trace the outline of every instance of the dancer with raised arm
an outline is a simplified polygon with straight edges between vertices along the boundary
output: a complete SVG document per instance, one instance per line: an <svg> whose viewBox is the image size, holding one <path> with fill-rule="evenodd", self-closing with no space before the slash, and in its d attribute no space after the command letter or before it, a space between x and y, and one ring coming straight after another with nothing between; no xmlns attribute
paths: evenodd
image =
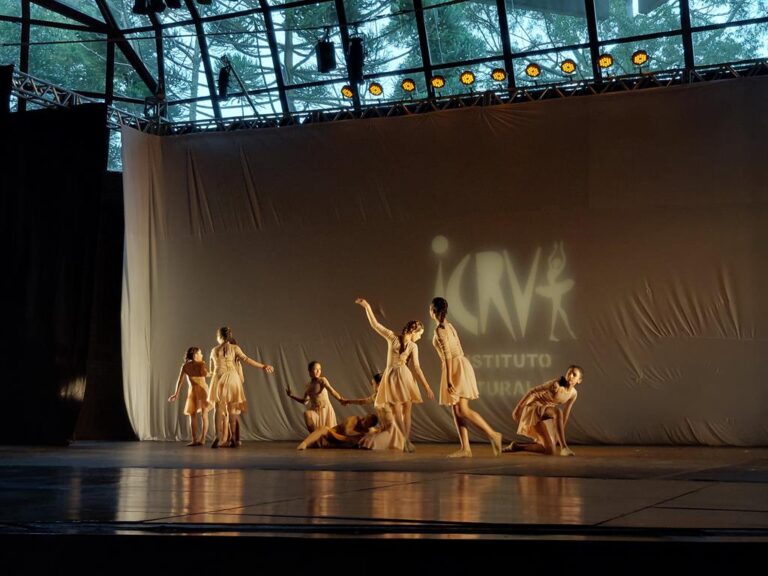
<svg viewBox="0 0 768 576"><path fill-rule="evenodd" d="M450 454L449 457L472 457L467 424L471 423L484 432L488 438L495 456L501 455L502 435L491 428L482 416L469 407L469 401L479 397L475 374L469 361L465 356L456 330L452 324L446 321L448 303L444 298L435 297L430 306L430 315L436 324L433 340L433 344L441 360L441 380L439 401L441 405L450 406L460 441L460 449Z"/></svg>
<svg viewBox="0 0 768 576"><path fill-rule="evenodd" d="M417 342L423 334L424 328L421 322L415 320L409 321L398 335L378 322L370 305L364 298L358 298L355 302L364 308L368 320L372 328L388 342L387 362L374 404L376 408L387 405L392 409L395 424L404 436L404 452L413 452L414 448L410 441L412 404L423 401L413 375L408 367L408 362L412 364L415 375L422 385L428 398L433 399L434 395L427 382L419 363Z"/></svg>
<svg viewBox="0 0 768 576"><path fill-rule="evenodd" d="M567 445L565 430L573 405L577 398L576 387L583 381L583 369L576 365L570 365L563 377L545 383L532 389L520 399L513 413L513 417L518 423L518 434L532 438L534 443L512 442L503 448L503 452L515 452L522 451L565 456L573 456L574 452ZM554 432L550 432L546 422L551 420L554 425Z"/></svg>

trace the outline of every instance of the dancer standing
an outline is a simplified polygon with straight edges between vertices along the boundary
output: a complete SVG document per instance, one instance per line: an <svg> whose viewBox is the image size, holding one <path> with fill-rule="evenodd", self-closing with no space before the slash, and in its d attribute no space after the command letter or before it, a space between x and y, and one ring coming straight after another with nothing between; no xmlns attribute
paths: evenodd
<svg viewBox="0 0 768 576"><path fill-rule="evenodd" d="M178 399L182 383L185 378L188 382L188 391L184 412L189 418L192 440L187 446L198 446L204 443L208 430L208 413L212 405L208 400L208 387L206 381L208 374L201 349L196 347L190 347L187 351L179 373L174 394L168 398L168 402L172 402ZM197 413L201 414L202 432L198 439L197 430Z"/></svg>
<svg viewBox="0 0 768 576"><path fill-rule="evenodd" d="M407 364L411 362L413 370L423 387L429 399L433 399L434 395L428 384L419 364L417 341L421 338L424 328L421 322L414 320L408 322L399 335L381 325L376 319L370 304L364 298L358 298L355 302L365 309L368 320L372 328L388 342L387 366L382 375L382 381L379 387L374 405L378 407L388 405L392 408L395 423L404 436L404 451L413 452L414 448L410 441L412 403L419 403L423 401L417 385Z"/></svg>
<svg viewBox="0 0 768 576"><path fill-rule="evenodd" d="M472 423L486 434L490 442L495 456L499 456L501 452L502 435L491 428L482 416L469 407L469 401L479 397L475 374L469 361L465 356L456 329L446 319L448 304L444 298L437 297L432 300L430 308L430 315L436 324L433 340L433 344L441 360L440 404L450 406L460 441L460 449L450 454L449 457L472 457L467 424Z"/></svg>
<svg viewBox="0 0 768 576"><path fill-rule="evenodd" d="M533 388L521 398L513 412L513 418L519 422L518 434L532 438L534 443L524 443L512 442L503 448L504 452L526 451L553 455L557 453L557 445L561 446L558 454L562 456L574 456L567 444L565 430L573 405L577 398L576 386L583 381L583 369L576 365L570 365L564 376ZM555 427L553 436L546 424L546 420L553 420Z"/></svg>
<svg viewBox="0 0 768 576"><path fill-rule="evenodd" d="M322 375L322 368L320 363L316 361L311 361L308 366L310 380L307 385L303 396L294 396L289 388L285 390L290 398L302 404L308 404L308 408L304 413L305 425L310 433L319 428L336 426L337 420L334 410L329 399L329 392L338 402L343 402L343 398L330 384L327 378Z"/></svg>
<svg viewBox="0 0 768 576"><path fill-rule="evenodd" d="M262 369L268 373L274 372L274 367L252 360L244 354L238 345L231 343L232 333L228 327L221 327L217 333L217 339L218 345L212 349L210 357L212 376L209 398L215 405L216 436L210 448L216 448L220 446L237 447L233 434L237 426L239 414L247 408L243 386L243 382L236 364L237 359L254 367Z"/></svg>

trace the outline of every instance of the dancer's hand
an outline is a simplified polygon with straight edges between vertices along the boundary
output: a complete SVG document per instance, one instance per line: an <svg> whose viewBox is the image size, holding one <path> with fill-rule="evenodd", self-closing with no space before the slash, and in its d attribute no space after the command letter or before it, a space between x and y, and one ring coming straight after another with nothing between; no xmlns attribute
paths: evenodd
<svg viewBox="0 0 768 576"><path fill-rule="evenodd" d="M168 398L168 402L172 402L178 399L178 394L173 394Z"/></svg>
<svg viewBox="0 0 768 576"><path fill-rule="evenodd" d="M452 382L448 381L447 384L447 390L450 395L452 395L454 392L454 388Z"/></svg>
<svg viewBox="0 0 768 576"><path fill-rule="evenodd" d="M264 365L263 370L268 373L273 373L274 371L274 367L270 365Z"/></svg>
<svg viewBox="0 0 768 576"><path fill-rule="evenodd" d="M430 387L425 387L425 389L427 396L429 400L433 400L434 398L434 394Z"/></svg>
<svg viewBox="0 0 768 576"><path fill-rule="evenodd" d="M365 308L370 306L368 302L363 298L357 298L355 301L355 303Z"/></svg>
<svg viewBox="0 0 768 576"><path fill-rule="evenodd" d="M290 388L286 388L285 391L287 395L287 396L292 397L292 390Z"/></svg>

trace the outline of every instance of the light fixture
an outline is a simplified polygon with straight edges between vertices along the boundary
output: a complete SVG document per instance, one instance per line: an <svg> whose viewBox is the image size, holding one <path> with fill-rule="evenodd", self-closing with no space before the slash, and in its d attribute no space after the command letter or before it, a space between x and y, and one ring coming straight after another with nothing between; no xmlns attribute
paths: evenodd
<svg viewBox="0 0 768 576"><path fill-rule="evenodd" d="M599 56L598 60L598 64L601 69L606 69L612 67L614 63L614 57L609 53L604 53Z"/></svg>
<svg viewBox="0 0 768 576"><path fill-rule="evenodd" d="M441 75L434 75L430 81L432 87L436 89L440 89L446 86L446 82L445 77Z"/></svg>
<svg viewBox="0 0 768 576"><path fill-rule="evenodd" d="M413 92L416 88L416 85L414 80L410 78L405 78L401 83L401 87L405 92L409 93Z"/></svg>
<svg viewBox="0 0 768 576"><path fill-rule="evenodd" d="M165 10L166 6L163 0L149 0L148 4L151 12L157 13L161 13Z"/></svg>
<svg viewBox="0 0 768 576"><path fill-rule="evenodd" d="M639 67L641 67L648 62L649 58L649 54L645 50L639 49L632 54L631 59L633 64Z"/></svg>
<svg viewBox="0 0 768 576"><path fill-rule="evenodd" d="M218 80L218 94L220 99L227 99L228 93L229 79L231 70L231 66L229 64L227 60L225 64L219 71Z"/></svg>
<svg viewBox="0 0 768 576"><path fill-rule="evenodd" d="M371 95L376 96L381 96L383 93L383 87L380 83L376 82L372 82L368 87L368 91Z"/></svg>
<svg viewBox="0 0 768 576"><path fill-rule="evenodd" d="M541 67L536 63L531 62L525 67L525 72L529 77L534 79L539 77L541 73Z"/></svg>
<svg viewBox="0 0 768 576"><path fill-rule="evenodd" d="M466 86L470 86L474 84L476 79L475 74L471 71L467 70L462 72L460 76L460 82Z"/></svg>
<svg viewBox="0 0 768 576"><path fill-rule="evenodd" d="M562 61L560 65L560 68L563 73L570 75L576 72L577 68L576 62L572 59L569 58Z"/></svg>
<svg viewBox="0 0 768 576"><path fill-rule="evenodd" d="M318 71L322 73L330 72L336 68L336 62L334 44L331 40L329 40L330 29L326 26L324 37L318 41L315 47Z"/></svg>
<svg viewBox="0 0 768 576"><path fill-rule="evenodd" d="M350 82L356 85L363 83L364 50L362 37L351 37L349 40L349 46L347 56L347 62L349 73Z"/></svg>
<svg viewBox="0 0 768 576"><path fill-rule="evenodd" d="M132 10L133 14L145 15L149 14L149 8L147 0L135 0Z"/></svg>
<svg viewBox="0 0 768 576"><path fill-rule="evenodd" d="M494 68L491 73L491 78L496 81L499 82L505 81L507 79L507 75L506 71L502 68Z"/></svg>
<svg viewBox="0 0 768 576"><path fill-rule="evenodd" d="M353 98L354 94L354 92L353 88L349 85L344 85L341 89L341 95L345 98L349 99Z"/></svg>

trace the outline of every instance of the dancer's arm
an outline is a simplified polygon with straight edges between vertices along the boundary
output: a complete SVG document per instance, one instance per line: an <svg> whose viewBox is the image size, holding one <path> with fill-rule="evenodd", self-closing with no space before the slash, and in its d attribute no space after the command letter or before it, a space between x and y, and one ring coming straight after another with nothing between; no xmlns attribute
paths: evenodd
<svg viewBox="0 0 768 576"><path fill-rule="evenodd" d="M275 368L270 365L255 361L246 356L242 351L239 346L235 346L235 354L237 358L253 367L261 369L268 373L273 373Z"/></svg>
<svg viewBox="0 0 768 576"><path fill-rule="evenodd" d="M288 396L288 397L302 404L306 404L307 400L307 394L306 394L302 397L293 395L291 389L287 387L286 392Z"/></svg>
<svg viewBox="0 0 768 576"><path fill-rule="evenodd" d="M413 347L413 351L411 356L413 363L414 372L424 388L427 395L428 399L432 400L434 398L434 394L429 386L424 374L421 368L419 362L418 351L418 347L414 342Z"/></svg>
<svg viewBox="0 0 768 576"><path fill-rule="evenodd" d="M435 331L435 339L433 340L442 360L444 373L446 374L447 386L449 393L453 391L453 385L451 381L451 373L449 368L452 357L447 341L447 327L443 324L437 327Z"/></svg>
<svg viewBox="0 0 768 576"><path fill-rule="evenodd" d="M328 391L335 399L341 403L343 403L344 399L330 384L327 378L321 377L320 381L323 387L325 387Z"/></svg>
<svg viewBox="0 0 768 576"><path fill-rule="evenodd" d="M177 400L179 395L184 376L184 367L182 364L179 374L174 394L173 394L168 398L168 402L171 402Z"/></svg>
<svg viewBox="0 0 768 576"><path fill-rule="evenodd" d="M369 405L374 403L376 394L373 394L368 397L359 399L342 399L341 401L342 405L347 405L351 404L356 405Z"/></svg>
<svg viewBox="0 0 768 576"><path fill-rule="evenodd" d="M573 389L573 394L571 398L564 404L563 409L564 412L563 417L563 421L564 427L567 425L571 410L577 398L577 391Z"/></svg>
<svg viewBox="0 0 768 576"><path fill-rule="evenodd" d="M372 328L381 336L389 341L396 336L393 331L385 327L378 322L370 305L364 298L358 298L355 302L364 308L369 322Z"/></svg>

